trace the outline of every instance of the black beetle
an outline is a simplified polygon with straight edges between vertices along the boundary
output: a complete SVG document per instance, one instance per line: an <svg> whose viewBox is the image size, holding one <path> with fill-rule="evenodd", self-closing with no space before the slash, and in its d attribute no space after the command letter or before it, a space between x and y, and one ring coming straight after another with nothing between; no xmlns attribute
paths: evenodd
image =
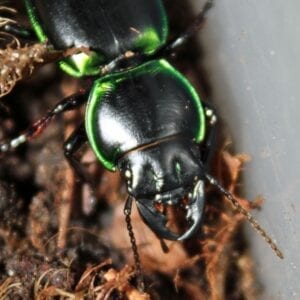
<svg viewBox="0 0 300 300"><path fill-rule="evenodd" d="M27 11L35 32L41 42L48 42L57 50L83 46L89 49L89 53L79 53L60 61L61 68L72 76L96 76L93 85L59 102L45 117L41 119L22 135L6 143L1 144L0 150L4 152L17 146L40 133L54 116L87 103L85 122L65 142L65 155L80 177L88 182L84 172L73 155L85 142L89 141L97 157L105 167L112 171L119 169L126 183L129 196L124 210L130 212L132 199L135 199L140 213L146 223L161 239L182 240L190 237L197 232L201 223L205 199L204 184L205 178L230 199L240 212L247 216L254 228L259 231L279 256L283 256L276 246L248 212L243 209L238 203L208 172L208 160L216 117L213 110L200 101L198 94L188 80L161 57L171 53L197 31L213 1L207 1L202 10L193 23L181 36L167 44L168 30L167 17L161 0L87 0L83 1L73 0L25 0ZM186 210L186 219L192 223L186 231L180 234L173 232L167 225L167 219L164 213L156 208L156 204L169 205L182 205ZM28 38L31 32L12 24L5 26L5 31Z"/></svg>

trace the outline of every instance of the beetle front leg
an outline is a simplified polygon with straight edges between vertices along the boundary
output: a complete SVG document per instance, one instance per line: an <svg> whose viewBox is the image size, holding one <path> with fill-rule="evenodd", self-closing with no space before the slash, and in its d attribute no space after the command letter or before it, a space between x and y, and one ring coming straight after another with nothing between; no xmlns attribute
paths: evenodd
<svg viewBox="0 0 300 300"><path fill-rule="evenodd" d="M207 0L204 5L202 9L195 18L192 24L178 37L174 40L170 42L165 46L158 51L159 55L163 55L164 56L170 54L176 50L176 49L182 45L198 31L199 31L204 22L207 13L213 5L213 0Z"/></svg>
<svg viewBox="0 0 300 300"><path fill-rule="evenodd" d="M9 151L17 147L26 142L39 136L47 127L54 118L58 115L67 111L72 110L77 108L83 104L87 101L89 91L83 89L77 93L66 98L61 101L51 110L43 117L35 123L23 133L15 138L5 143L0 143L0 153Z"/></svg>

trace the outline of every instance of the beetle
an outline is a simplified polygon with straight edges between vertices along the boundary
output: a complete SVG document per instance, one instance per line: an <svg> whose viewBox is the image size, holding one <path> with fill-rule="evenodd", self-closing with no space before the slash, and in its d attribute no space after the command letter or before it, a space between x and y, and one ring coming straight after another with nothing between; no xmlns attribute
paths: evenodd
<svg viewBox="0 0 300 300"><path fill-rule="evenodd" d="M184 240L196 234L201 226L205 201L205 180L217 187L249 220L255 229L261 233L273 249L278 249L249 213L242 208L229 192L224 189L208 172L211 147L217 119L214 110L201 101L197 92L190 82L164 58L182 44L197 31L212 3L208 0L191 26L180 36L171 42L167 42L168 32L167 16L161 0L117 0L113 2L105 0L66 1L24 0L35 33L41 42L48 42L56 49L67 49L73 47L87 47L89 52L76 54L59 62L62 69L72 76L80 77L93 76L93 85L82 90L62 100L49 112L24 133L0 146L1 152L7 152L41 133L54 117L59 114L87 103L86 108L85 120L71 135L64 144L64 153L70 164L84 181L89 180L74 156L75 152L88 141L102 165L110 171L119 171L126 184L129 195L125 207L126 213L130 212L133 199L135 199L141 217L158 237L171 240ZM167 226L169 220L163 210L157 208L161 206L184 206L188 228L182 233L175 232ZM16 34L30 36L28 31L10 24L5 29Z"/></svg>

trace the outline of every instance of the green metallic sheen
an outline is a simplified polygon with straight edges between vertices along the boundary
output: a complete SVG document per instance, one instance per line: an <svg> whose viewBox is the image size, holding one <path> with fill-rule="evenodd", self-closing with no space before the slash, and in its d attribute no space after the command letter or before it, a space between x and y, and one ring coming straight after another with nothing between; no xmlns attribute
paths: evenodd
<svg viewBox="0 0 300 300"><path fill-rule="evenodd" d="M98 104L104 94L112 91L115 89L116 85L108 79L106 78L111 76L105 76L99 80L95 83L89 98L89 101L87 106L86 115L85 121L87 134L90 144L96 155L99 160L105 168L113 172L116 172L115 164L107 159L105 157L102 153L98 146L97 139L96 141L95 136L93 133L93 124L95 124L95 108Z"/></svg>
<svg viewBox="0 0 300 300"><path fill-rule="evenodd" d="M95 52L91 52L91 54L87 55L86 53L82 53L76 54L59 62L60 68L65 72L74 77L92 76L99 75L101 69L100 65L104 62L104 57L99 54Z"/></svg>
<svg viewBox="0 0 300 300"><path fill-rule="evenodd" d="M68 74L74 77L78 77L99 75L101 71L100 65L104 62L104 58L101 54L91 51L90 55L83 53L76 54L62 60L59 63L61 69ZM44 43L48 39L39 22L37 15L33 6L30 0L25 0L25 5L30 21L35 32L40 42Z"/></svg>
<svg viewBox="0 0 300 300"><path fill-rule="evenodd" d="M144 49L145 53L145 54L150 55L156 52L158 48L165 44L167 41L168 35L169 33L168 20L162 1L159 1L160 11L161 11L162 29L162 37L159 37L158 33L156 32L154 28L151 28L151 27L147 29L137 38L136 43L136 47Z"/></svg>
<svg viewBox="0 0 300 300"><path fill-rule="evenodd" d="M160 38L154 28L148 28L140 35L138 37L135 43L137 48L138 49L142 49L146 52L145 53L149 55L155 52L160 45L165 43L165 37L163 37L163 41L160 40Z"/></svg>
<svg viewBox="0 0 300 300"><path fill-rule="evenodd" d="M96 116L96 109L99 105L102 99L102 96L115 90L121 82L130 77L150 72L166 72L178 78L190 92L196 105L199 118L199 128L194 140L198 143L203 141L205 134L205 114L199 97L196 91L189 81L178 71L174 68L164 59L159 59L155 67L153 67L153 61L150 61L136 67L128 70L107 75L95 81L94 85L91 91L86 110L86 117L85 122L88 139L93 150L99 160L105 168L111 171L116 171L116 163L106 158L101 149L94 133L93 125L97 122L95 120ZM115 153L114 157L117 157L117 153Z"/></svg>
<svg viewBox="0 0 300 300"><path fill-rule="evenodd" d="M30 21L37 36L40 42L45 42L47 41L47 37L44 32L38 20L36 15L35 10L30 1L31 0L23 0L25 1L25 5Z"/></svg>
<svg viewBox="0 0 300 300"><path fill-rule="evenodd" d="M105 57L100 53L95 52L91 51L91 54L82 53L73 55L60 61L59 65L62 70L68 74L74 77L93 76L101 74L101 66L105 61ZM160 37L154 28L149 28L145 30L142 34L137 37L136 41L136 45L137 49L143 49L146 55L150 55L154 53L161 46L166 43L168 35L168 20L161 0L159 3L161 12L162 28L162 37ZM30 0L24 0L26 9L31 23L36 34L40 42L46 42L48 38L41 25L38 19L35 9Z"/></svg>
<svg viewBox="0 0 300 300"><path fill-rule="evenodd" d="M197 108L199 119L199 127L197 135L196 133L195 139L196 143L200 143L204 140L206 127L205 126L206 123L205 118L205 113L202 105L201 100L197 92L185 76L184 76L167 62L166 60L162 59L161 58L160 62L166 69L167 70L184 83L185 87L189 90L193 97L193 100Z"/></svg>
<svg viewBox="0 0 300 300"><path fill-rule="evenodd" d="M162 1L160 1L160 9L162 13L162 28L163 34L160 47L161 46L164 45L167 41L169 33L169 29L168 18Z"/></svg>

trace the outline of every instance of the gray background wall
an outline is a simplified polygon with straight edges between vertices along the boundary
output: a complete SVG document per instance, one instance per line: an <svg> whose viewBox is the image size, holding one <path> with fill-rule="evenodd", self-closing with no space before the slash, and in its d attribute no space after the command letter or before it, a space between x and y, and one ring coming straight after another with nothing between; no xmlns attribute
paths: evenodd
<svg viewBox="0 0 300 300"><path fill-rule="evenodd" d="M254 213L259 221L278 243L285 255L284 260L278 259L260 237L250 229L251 247L256 259L257 273L264 285L264 293L261 299L300 299L300 257L299 253L300 243L300 80L300 0L215 0L215 6L210 12L205 26L198 36L204 49L204 62L212 89L212 96L219 113L229 126L236 151L250 154L253 160L246 165L244 176L245 194L250 200L261 194L266 199L262 211ZM190 0L195 8L200 8L205 1L199 0Z"/></svg>

